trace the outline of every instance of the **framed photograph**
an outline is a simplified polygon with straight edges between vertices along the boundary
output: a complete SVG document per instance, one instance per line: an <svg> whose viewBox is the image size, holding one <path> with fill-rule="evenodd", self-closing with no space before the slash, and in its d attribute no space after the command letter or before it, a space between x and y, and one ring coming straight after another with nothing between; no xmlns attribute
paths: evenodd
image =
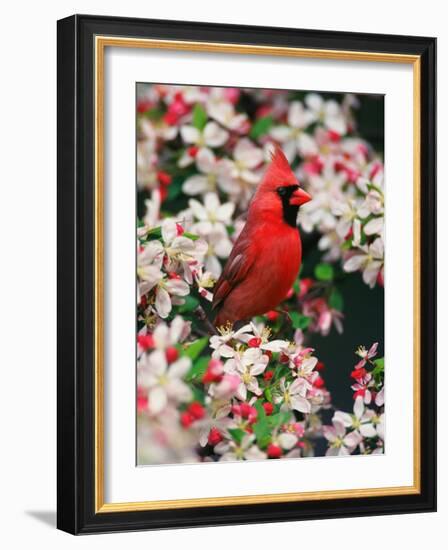
<svg viewBox="0 0 448 550"><path fill-rule="evenodd" d="M74 534L435 511L436 505L436 345L435 138L436 40L429 38L75 15L58 22L58 528Z"/></svg>

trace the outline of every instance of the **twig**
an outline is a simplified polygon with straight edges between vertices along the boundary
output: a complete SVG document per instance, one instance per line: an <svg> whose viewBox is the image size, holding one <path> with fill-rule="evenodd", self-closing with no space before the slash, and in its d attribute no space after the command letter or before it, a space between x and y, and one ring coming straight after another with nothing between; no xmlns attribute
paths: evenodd
<svg viewBox="0 0 448 550"><path fill-rule="evenodd" d="M198 305L194 311L195 314L198 319L203 322L207 329L210 334L214 335L218 334L217 330L208 318L202 306Z"/></svg>

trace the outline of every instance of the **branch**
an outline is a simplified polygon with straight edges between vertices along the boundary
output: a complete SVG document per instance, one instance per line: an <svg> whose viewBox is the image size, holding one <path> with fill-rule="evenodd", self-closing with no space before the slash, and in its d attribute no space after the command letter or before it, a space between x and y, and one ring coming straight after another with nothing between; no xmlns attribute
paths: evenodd
<svg viewBox="0 0 448 550"><path fill-rule="evenodd" d="M194 311L194 313L199 320L202 321L205 326L206 327L209 334L214 335L218 334L217 330L216 329L212 323L208 318L205 312L205 311L201 305L198 305Z"/></svg>

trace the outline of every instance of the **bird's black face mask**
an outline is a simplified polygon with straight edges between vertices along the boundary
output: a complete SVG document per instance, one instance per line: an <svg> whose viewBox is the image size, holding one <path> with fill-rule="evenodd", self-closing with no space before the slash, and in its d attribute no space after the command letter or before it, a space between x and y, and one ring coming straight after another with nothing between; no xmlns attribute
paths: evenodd
<svg viewBox="0 0 448 550"><path fill-rule="evenodd" d="M291 204L290 200L295 191L299 189L299 185L289 185L287 186L282 186L277 188L277 193L282 201L283 215L283 219L285 223L292 227L297 227L297 217L299 209L299 205Z"/></svg>

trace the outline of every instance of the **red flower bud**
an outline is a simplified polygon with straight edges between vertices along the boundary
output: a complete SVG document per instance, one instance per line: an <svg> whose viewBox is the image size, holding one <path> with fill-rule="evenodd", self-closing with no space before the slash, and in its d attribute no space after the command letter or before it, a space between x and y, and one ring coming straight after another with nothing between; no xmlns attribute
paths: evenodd
<svg viewBox="0 0 448 550"><path fill-rule="evenodd" d="M255 413L256 416L257 412L256 409L248 404L243 402L240 406L240 413L243 418L247 418Z"/></svg>
<svg viewBox="0 0 448 550"><path fill-rule="evenodd" d="M358 390L353 394L353 399L355 399L359 396L364 397L366 390L363 388Z"/></svg>
<svg viewBox="0 0 448 550"><path fill-rule="evenodd" d="M139 394L137 398L137 409L138 413L142 413L143 411L147 410L148 404L148 396L144 394Z"/></svg>
<svg viewBox="0 0 448 550"><path fill-rule="evenodd" d="M199 150L199 147L195 146L190 146L189 148L188 146L187 152L190 157L195 158Z"/></svg>
<svg viewBox="0 0 448 550"><path fill-rule="evenodd" d="M168 363L172 363L178 359L179 355L179 353L177 349L173 347L170 347L166 349L165 353Z"/></svg>
<svg viewBox="0 0 448 550"><path fill-rule="evenodd" d="M180 414L180 421L183 427L185 428L189 428L193 422L194 420L193 416L188 412L186 411Z"/></svg>
<svg viewBox="0 0 448 550"><path fill-rule="evenodd" d="M196 401L191 403L188 407L188 412L195 420L199 420L203 418L205 413L205 410L203 406L198 402Z"/></svg>
<svg viewBox="0 0 448 550"><path fill-rule="evenodd" d="M141 114L144 113L149 110L152 106L153 105L151 101L147 99L142 99L138 101L137 106L137 112Z"/></svg>
<svg viewBox="0 0 448 550"><path fill-rule="evenodd" d="M266 312L266 316L269 321L273 322L277 320L279 316L279 314L277 311L273 310Z"/></svg>
<svg viewBox="0 0 448 550"><path fill-rule="evenodd" d="M353 370L351 373L351 377L355 379L356 380L358 380L364 377L367 373L366 369L362 367L361 368Z"/></svg>
<svg viewBox="0 0 448 550"><path fill-rule="evenodd" d="M325 370L325 366L323 362L319 360L315 367L315 370L319 372Z"/></svg>
<svg viewBox="0 0 448 550"><path fill-rule="evenodd" d="M221 434L217 428L213 427L210 431L208 437L208 444L212 446L214 446L221 442L223 438Z"/></svg>
<svg viewBox="0 0 448 550"><path fill-rule="evenodd" d="M166 199L168 195L168 191L166 187L162 187L159 189L161 202L164 202Z"/></svg>
<svg viewBox="0 0 448 550"><path fill-rule="evenodd" d="M304 278L300 280L300 284L299 297L302 298L307 294L313 285L314 282L312 278Z"/></svg>
<svg viewBox="0 0 448 550"><path fill-rule="evenodd" d="M379 272L377 278L377 283L382 287L384 287L384 268L382 268Z"/></svg>
<svg viewBox="0 0 448 550"><path fill-rule="evenodd" d="M223 374L223 365L219 360L213 359L208 363L207 369L202 377L202 381L204 384L221 381Z"/></svg>
<svg viewBox="0 0 448 550"><path fill-rule="evenodd" d="M265 412L267 416L271 415L273 413L274 407L271 402L266 402L268 403L264 403L263 406Z"/></svg>
<svg viewBox="0 0 448 550"><path fill-rule="evenodd" d="M248 346L252 348L255 348L260 346L262 342L261 338L257 337L253 337L255 338L251 338L248 342Z"/></svg>
<svg viewBox="0 0 448 550"><path fill-rule="evenodd" d="M337 132L333 130L328 130L327 133L327 135L330 141L335 142L339 142L341 138L341 135Z"/></svg>
<svg viewBox="0 0 448 550"><path fill-rule="evenodd" d="M282 457L283 452L280 446L271 443L268 447L267 449L267 453L268 457L273 459L280 458L281 455Z"/></svg>
<svg viewBox="0 0 448 550"><path fill-rule="evenodd" d="M154 347L154 342L153 337L150 333L145 335L138 335L137 337L137 341L141 348L142 347L145 351L147 350Z"/></svg>
<svg viewBox="0 0 448 550"><path fill-rule="evenodd" d="M157 174L157 178L160 184L166 186L167 186L172 183L172 179L171 175L164 171L158 171Z"/></svg>
<svg viewBox="0 0 448 550"><path fill-rule="evenodd" d="M176 114L173 112L167 112L163 117L164 122L170 126L176 124L178 118Z"/></svg>
<svg viewBox="0 0 448 550"><path fill-rule="evenodd" d="M274 374L274 371L270 370L269 371L265 371L263 377L265 381L269 381L273 378Z"/></svg>

